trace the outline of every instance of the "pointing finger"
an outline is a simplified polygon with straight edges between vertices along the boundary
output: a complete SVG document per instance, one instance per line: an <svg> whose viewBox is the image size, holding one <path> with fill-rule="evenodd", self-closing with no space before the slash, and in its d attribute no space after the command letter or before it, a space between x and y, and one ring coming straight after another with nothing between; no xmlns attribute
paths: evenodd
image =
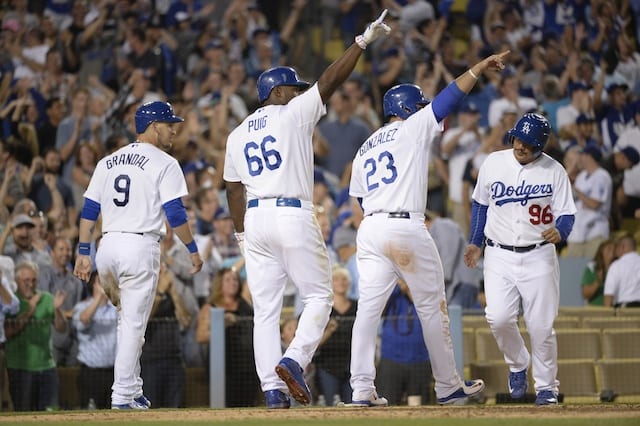
<svg viewBox="0 0 640 426"><path fill-rule="evenodd" d="M388 12L388 10L386 9L384 9L380 16L376 20L375 22L377 23L381 23L384 19Z"/></svg>

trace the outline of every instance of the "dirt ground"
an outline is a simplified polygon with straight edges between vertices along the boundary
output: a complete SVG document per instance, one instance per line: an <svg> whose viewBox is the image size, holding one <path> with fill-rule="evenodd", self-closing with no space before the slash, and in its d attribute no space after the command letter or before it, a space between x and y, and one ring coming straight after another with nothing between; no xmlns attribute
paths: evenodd
<svg viewBox="0 0 640 426"><path fill-rule="evenodd" d="M378 418L523 418L540 416L542 409L546 418L640 418L640 404L620 404L606 405L562 405L555 407L541 407L517 405L451 407L428 406L418 407L396 407L367 409L357 408L300 408L288 410L242 409L156 410L129 412L104 410L91 412L79 411L23 415L21 418L27 421L37 421L73 423L96 420L104 421L133 420L144 422L180 420L222 422L232 420L255 419L305 419ZM16 421L16 417L8 416L0 416L0 423Z"/></svg>

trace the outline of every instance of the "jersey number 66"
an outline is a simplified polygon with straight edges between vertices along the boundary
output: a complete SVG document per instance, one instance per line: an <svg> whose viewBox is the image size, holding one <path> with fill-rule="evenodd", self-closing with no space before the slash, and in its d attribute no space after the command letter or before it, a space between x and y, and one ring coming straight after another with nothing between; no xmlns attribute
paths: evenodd
<svg viewBox="0 0 640 426"><path fill-rule="evenodd" d="M244 148L244 153L248 168L249 174L252 176L257 176L261 174L265 167L269 170L275 170L279 168L282 162L281 154L276 149L267 149L267 144L276 142L276 139L270 135L266 135L263 139L259 146L256 142L251 141L246 144Z"/></svg>

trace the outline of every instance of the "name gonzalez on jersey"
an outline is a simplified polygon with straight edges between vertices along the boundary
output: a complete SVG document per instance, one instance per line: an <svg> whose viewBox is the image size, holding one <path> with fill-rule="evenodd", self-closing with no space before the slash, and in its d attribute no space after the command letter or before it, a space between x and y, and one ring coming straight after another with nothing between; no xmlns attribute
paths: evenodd
<svg viewBox="0 0 640 426"><path fill-rule="evenodd" d="M499 181L494 182L491 186L491 198L494 200L498 199L495 204L498 206L514 202L519 203L523 206L527 205L529 200L544 198L549 197L553 195L553 184L527 184L525 179L517 187L511 186ZM502 198L505 197L510 197L514 195L517 197L511 198ZM536 196L534 194L542 194Z"/></svg>
<svg viewBox="0 0 640 426"><path fill-rule="evenodd" d="M395 141L395 135L398 129L397 128L393 128L386 131L380 132L365 141L360 148L359 155L362 156L371 149L381 144Z"/></svg>

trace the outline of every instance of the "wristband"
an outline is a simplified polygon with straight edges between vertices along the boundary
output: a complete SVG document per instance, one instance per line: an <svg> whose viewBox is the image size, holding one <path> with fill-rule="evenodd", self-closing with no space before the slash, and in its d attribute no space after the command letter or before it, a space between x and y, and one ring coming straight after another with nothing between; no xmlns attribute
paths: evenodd
<svg viewBox="0 0 640 426"><path fill-rule="evenodd" d="M187 244L185 244L191 254L197 253L198 252L198 248L194 240Z"/></svg>
<svg viewBox="0 0 640 426"><path fill-rule="evenodd" d="M80 255L89 256L90 254L90 243L79 243L78 246L78 252Z"/></svg>
<svg viewBox="0 0 640 426"><path fill-rule="evenodd" d="M471 68L468 71L471 76L476 80L480 79L479 78L479 76L474 73Z"/></svg>
<svg viewBox="0 0 640 426"><path fill-rule="evenodd" d="M362 35L359 35L355 37L355 41L361 49L365 50L367 46L367 44Z"/></svg>

